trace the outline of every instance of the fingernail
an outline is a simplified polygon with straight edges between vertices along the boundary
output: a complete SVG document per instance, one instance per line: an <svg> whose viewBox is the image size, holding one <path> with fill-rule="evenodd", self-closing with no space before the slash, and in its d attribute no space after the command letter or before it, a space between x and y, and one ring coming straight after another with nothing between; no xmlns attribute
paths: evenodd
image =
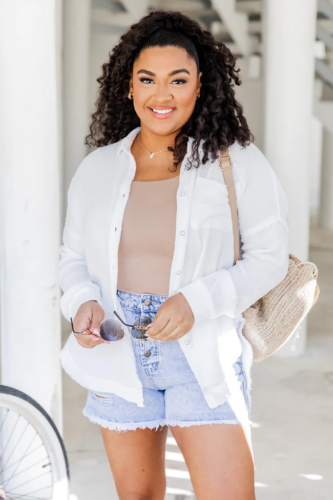
<svg viewBox="0 0 333 500"><path fill-rule="evenodd" d="M93 331L95 334L100 335L100 332L98 328L95 328Z"/></svg>
<svg viewBox="0 0 333 500"><path fill-rule="evenodd" d="M98 341L101 339L94 337L93 338L94 341Z"/></svg>

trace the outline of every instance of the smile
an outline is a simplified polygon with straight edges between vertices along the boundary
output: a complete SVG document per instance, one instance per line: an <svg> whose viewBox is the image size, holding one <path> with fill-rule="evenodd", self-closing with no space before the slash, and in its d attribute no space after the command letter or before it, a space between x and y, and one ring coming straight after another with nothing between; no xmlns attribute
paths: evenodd
<svg viewBox="0 0 333 500"><path fill-rule="evenodd" d="M158 108L148 108L153 116L157 118L166 118L172 115L176 108L156 107Z"/></svg>

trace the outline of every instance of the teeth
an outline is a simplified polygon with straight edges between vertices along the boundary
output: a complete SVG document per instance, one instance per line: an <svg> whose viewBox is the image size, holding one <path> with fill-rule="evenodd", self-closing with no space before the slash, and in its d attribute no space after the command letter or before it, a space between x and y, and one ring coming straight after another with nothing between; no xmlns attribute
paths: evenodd
<svg viewBox="0 0 333 500"><path fill-rule="evenodd" d="M165 114L170 112L174 110L173 109L163 110L156 110L152 108L155 113Z"/></svg>

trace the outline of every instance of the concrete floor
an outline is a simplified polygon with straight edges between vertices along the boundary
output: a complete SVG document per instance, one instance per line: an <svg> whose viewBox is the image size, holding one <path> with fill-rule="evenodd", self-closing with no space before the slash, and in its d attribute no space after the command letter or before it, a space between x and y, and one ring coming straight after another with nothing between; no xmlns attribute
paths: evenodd
<svg viewBox="0 0 333 500"><path fill-rule="evenodd" d="M321 294L317 303L308 318L308 339L306 353L300 357L272 357L262 363L256 363L253 367L253 405L252 416L254 423L252 434L255 459L257 500L333 500L333 300L333 234L313 227L311 231L311 248L310 259L317 264L319 271L319 283ZM64 403L64 438L70 461L72 500L88 500L95 498L102 500L116 500L117 496L101 438L99 427L91 423L82 414L87 391L75 383L63 371ZM167 500L195 498L184 461L178 448L170 435L167 446L167 466L168 488ZM67 338L69 330L65 320L63 342Z"/></svg>

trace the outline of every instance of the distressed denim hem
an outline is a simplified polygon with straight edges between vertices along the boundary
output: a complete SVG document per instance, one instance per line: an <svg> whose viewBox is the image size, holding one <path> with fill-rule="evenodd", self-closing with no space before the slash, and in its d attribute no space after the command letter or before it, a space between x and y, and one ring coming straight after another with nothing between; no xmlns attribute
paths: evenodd
<svg viewBox="0 0 333 500"><path fill-rule="evenodd" d="M97 424L101 426L110 430L114 430L118 432L134 431L138 429L155 429L155 431L159 430L159 426L165 426L166 424L165 420L160 420L141 422L134 422L124 423L110 422L96 416L88 411L84 408L82 412L84 416L86 416L92 423Z"/></svg>
<svg viewBox="0 0 333 500"><path fill-rule="evenodd" d="M170 421L166 420L166 425L173 427L173 426L186 427L198 425L202 425L221 424L241 425L245 425L244 424L237 420L222 420L200 421ZM251 422L246 422L246 425L251 425Z"/></svg>

